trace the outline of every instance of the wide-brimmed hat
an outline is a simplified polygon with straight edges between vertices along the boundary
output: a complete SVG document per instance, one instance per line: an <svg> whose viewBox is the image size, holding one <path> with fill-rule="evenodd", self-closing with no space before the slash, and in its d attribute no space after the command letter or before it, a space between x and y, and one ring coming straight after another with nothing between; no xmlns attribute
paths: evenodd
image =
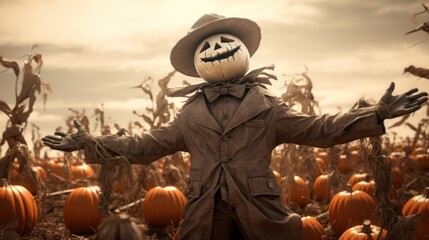
<svg viewBox="0 0 429 240"><path fill-rule="evenodd" d="M238 37L246 46L251 57L255 53L259 46L261 38L261 31L259 26L254 22L248 19L232 17L233 18L227 18L223 16L215 14L205 14L193 24L190 30L185 37L181 38L172 49L170 56L170 60L173 67L178 71L186 75L194 77L199 77L194 64L194 56L196 48L202 41L208 37L216 34L225 33Z"/></svg>

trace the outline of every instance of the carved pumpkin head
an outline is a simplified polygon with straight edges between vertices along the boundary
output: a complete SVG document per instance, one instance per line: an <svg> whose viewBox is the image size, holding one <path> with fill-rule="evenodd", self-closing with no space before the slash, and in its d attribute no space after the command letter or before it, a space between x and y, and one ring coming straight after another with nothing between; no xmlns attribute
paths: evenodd
<svg viewBox="0 0 429 240"><path fill-rule="evenodd" d="M248 49L240 39L230 34L216 34L209 37L202 41L196 49L194 57L194 64L199 76L208 82L219 82L226 81L241 77L246 73L249 67L249 60L250 58Z"/></svg>
<svg viewBox="0 0 429 240"><path fill-rule="evenodd" d="M213 81L217 82L236 77L240 77L244 75L248 68L249 59L255 53L259 46L261 39L261 30L257 23L245 18L229 17L228 18L217 14L205 14L192 25L186 36L182 37L171 50L170 59L171 63L175 70L185 75L193 77L201 77L208 82ZM202 57L205 61L195 60ZM228 56L224 61L220 58ZM219 80L215 76L223 76ZM240 46L238 51L233 49ZM222 73L229 73L224 77ZM238 65L238 69L233 69ZM237 58L240 53L240 59ZM234 53L233 56L228 55ZM218 67L222 64L222 68Z"/></svg>

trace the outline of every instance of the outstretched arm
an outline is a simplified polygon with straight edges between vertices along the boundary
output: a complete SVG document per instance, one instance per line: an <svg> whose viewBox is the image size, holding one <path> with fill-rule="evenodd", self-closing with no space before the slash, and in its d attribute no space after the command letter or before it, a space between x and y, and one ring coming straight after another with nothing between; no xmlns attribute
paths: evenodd
<svg viewBox="0 0 429 240"><path fill-rule="evenodd" d="M82 142L83 140L82 136L88 135L87 131L83 129L81 125L75 120L73 121L75 127L76 127L77 131L76 133L70 134L66 134L63 132L55 132L55 136L49 135L42 138L43 144L53 149L68 152L70 152L78 150L83 149L84 143Z"/></svg>
<svg viewBox="0 0 429 240"><path fill-rule="evenodd" d="M392 82L384 94L381 98L378 104L377 112L377 116L382 120L394 118L409 114L416 111L421 108L424 103L428 101L428 92L418 92L418 88L414 88L402 94L394 96L392 94L395 88L395 84Z"/></svg>

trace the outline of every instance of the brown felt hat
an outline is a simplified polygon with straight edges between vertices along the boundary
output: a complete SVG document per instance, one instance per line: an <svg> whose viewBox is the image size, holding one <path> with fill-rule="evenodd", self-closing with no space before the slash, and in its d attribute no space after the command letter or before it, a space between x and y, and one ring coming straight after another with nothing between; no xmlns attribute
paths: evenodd
<svg viewBox="0 0 429 240"><path fill-rule="evenodd" d="M170 56L170 60L173 67L178 71L186 75L194 77L199 77L199 76L194 65L194 56L197 46L206 38L215 34L224 33L230 34L239 38L247 47L251 57L255 53L259 46L261 38L261 31L259 26L254 22L248 19L242 18L227 18L223 16L215 14L205 14L193 24L190 30L185 37L181 38L172 49Z"/></svg>

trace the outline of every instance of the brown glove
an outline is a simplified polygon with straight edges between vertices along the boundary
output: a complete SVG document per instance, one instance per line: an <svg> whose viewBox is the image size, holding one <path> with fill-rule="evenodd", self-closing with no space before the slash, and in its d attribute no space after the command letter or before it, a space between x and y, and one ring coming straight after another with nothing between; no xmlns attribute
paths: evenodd
<svg viewBox="0 0 429 240"><path fill-rule="evenodd" d="M428 101L428 92L423 92L417 93L419 89L414 88L402 94L394 96L392 94L395 88L395 84L392 82L376 106L377 115L381 120L394 118L409 114L421 108L424 103Z"/></svg>
<svg viewBox="0 0 429 240"><path fill-rule="evenodd" d="M43 144L51 148L51 149L69 152L82 149L84 148L84 141L83 143L84 136L88 135L87 131L82 128L80 124L80 123L75 120L73 121L74 125L77 129L77 132L72 134L66 134L62 132L55 132L55 136L49 135L42 138Z"/></svg>

